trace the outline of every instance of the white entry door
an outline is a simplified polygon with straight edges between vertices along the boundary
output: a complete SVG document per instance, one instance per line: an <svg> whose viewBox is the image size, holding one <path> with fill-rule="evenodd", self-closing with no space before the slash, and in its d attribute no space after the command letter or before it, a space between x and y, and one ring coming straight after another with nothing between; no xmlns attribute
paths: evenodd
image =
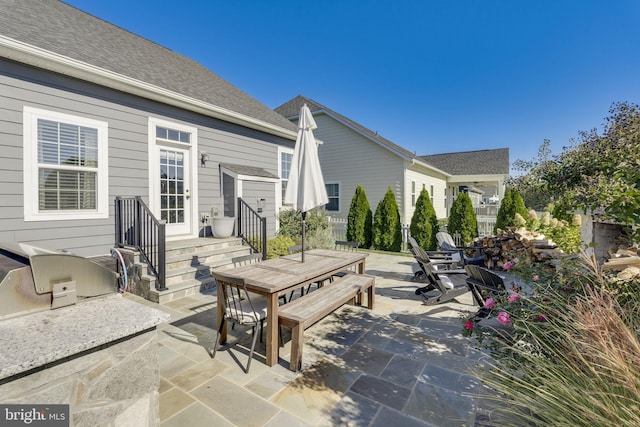
<svg viewBox="0 0 640 427"><path fill-rule="evenodd" d="M160 219L166 221L166 236L171 236L191 234L192 230L191 220L192 216L192 205L193 201L191 192L190 149L187 149L158 145L157 149L158 187L159 207Z"/></svg>

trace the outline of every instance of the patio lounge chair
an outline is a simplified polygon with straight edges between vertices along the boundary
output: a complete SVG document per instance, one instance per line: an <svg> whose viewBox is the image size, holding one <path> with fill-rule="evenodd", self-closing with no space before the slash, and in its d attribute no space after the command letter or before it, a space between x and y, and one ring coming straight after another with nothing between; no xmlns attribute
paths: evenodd
<svg viewBox="0 0 640 427"><path fill-rule="evenodd" d="M470 289L468 285L465 281L466 275L462 276L464 270L453 271L449 270L441 271L436 268L432 262L420 257L414 251L414 256L424 273L425 277L428 282L427 286L417 289L415 293L424 297L427 305L437 304L451 300L463 294L467 293Z"/></svg>
<svg viewBox="0 0 640 427"><path fill-rule="evenodd" d="M419 270L414 272L414 276L417 279L426 277L424 269L421 264L424 261L431 262L438 271L447 270L448 274L466 273L463 269L459 268L459 261L451 257L451 253L446 251L426 251L422 249L414 238L409 235L408 238L412 248L410 249L419 266Z"/></svg>
<svg viewBox="0 0 640 427"><path fill-rule="evenodd" d="M483 250L481 247L469 246L456 246L456 245L451 235L447 232L440 231L436 233L436 238L438 242L438 247L443 251L449 252L454 259L457 259L462 266L467 265L474 265L485 266L485 255ZM473 250L476 256L470 257L465 256L465 250Z"/></svg>
<svg viewBox="0 0 640 427"><path fill-rule="evenodd" d="M487 298L503 295L507 292L505 287L503 278L488 269L474 265L466 265L465 268L467 275L466 281L472 293L474 299L480 308L477 317L484 317L488 314L488 310L484 309Z"/></svg>

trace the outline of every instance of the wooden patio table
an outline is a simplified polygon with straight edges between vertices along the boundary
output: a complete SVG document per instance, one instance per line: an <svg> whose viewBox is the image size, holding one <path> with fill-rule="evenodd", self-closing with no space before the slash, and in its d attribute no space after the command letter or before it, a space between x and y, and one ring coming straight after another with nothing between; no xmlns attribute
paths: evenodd
<svg viewBox="0 0 640 427"><path fill-rule="evenodd" d="M278 362L278 300L280 295L287 295L291 292L315 282L328 279L335 273L357 266L357 274L363 274L365 270L365 260L368 254L364 252L342 251L326 249L312 249L305 252L305 262L301 262L301 254L299 253L272 259L223 271L225 275L244 279L249 291L266 296L267 302L266 364L271 367ZM218 288L217 321L218 327L224 313L223 299L220 286ZM227 338L226 321L220 336L220 344L224 344ZM215 270L211 276L216 277Z"/></svg>

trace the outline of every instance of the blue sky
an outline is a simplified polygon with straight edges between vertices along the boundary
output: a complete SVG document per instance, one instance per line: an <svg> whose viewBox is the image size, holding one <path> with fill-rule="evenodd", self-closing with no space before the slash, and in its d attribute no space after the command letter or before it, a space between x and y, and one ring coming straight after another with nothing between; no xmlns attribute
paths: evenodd
<svg viewBox="0 0 640 427"><path fill-rule="evenodd" d="M511 160L533 158L545 138L550 139L553 152L557 154L582 130L601 129L613 101L640 103L640 0L537 0L379 1L325 0L321 2L299 1L230 1L66 0L70 4L193 59L273 109L301 93L420 155L491 148L509 147Z"/></svg>

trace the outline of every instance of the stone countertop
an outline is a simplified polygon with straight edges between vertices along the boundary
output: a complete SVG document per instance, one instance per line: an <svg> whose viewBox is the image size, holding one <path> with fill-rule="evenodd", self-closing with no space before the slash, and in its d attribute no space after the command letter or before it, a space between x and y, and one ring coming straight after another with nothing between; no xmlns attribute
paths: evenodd
<svg viewBox="0 0 640 427"><path fill-rule="evenodd" d="M54 310L48 310L0 321L0 380L42 366L114 341L152 328L163 322L168 321L170 316L166 313L123 298L119 293L97 298Z"/></svg>

